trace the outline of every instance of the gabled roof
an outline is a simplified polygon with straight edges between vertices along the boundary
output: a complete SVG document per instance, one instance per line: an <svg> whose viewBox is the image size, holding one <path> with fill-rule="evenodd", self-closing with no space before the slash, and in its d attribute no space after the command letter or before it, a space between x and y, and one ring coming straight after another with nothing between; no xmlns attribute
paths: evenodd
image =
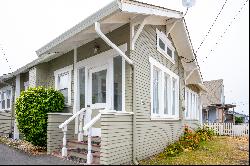
<svg viewBox="0 0 250 166"><path fill-rule="evenodd" d="M224 89L223 80L224 79L220 79L218 80L204 81L203 83L207 90L207 93L202 94L201 96L202 102L204 107L211 105L216 105L224 104L222 100L222 96L224 96L223 87Z"/></svg>
<svg viewBox="0 0 250 166"><path fill-rule="evenodd" d="M132 21L139 24L142 17L150 16L151 24L154 25L166 25L166 20L171 18L175 21L179 19L172 31L170 33L179 55L188 59L194 59L194 53L191 42L190 37L188 33L185 21L183 18L183 13L178 11L165 8L132 0L116 0L106 6L87 18L79 23L36 51L38 58L30 63L19 69L11 74L0 77L0 81L14 76L18 74L26 71L30 68L40 63L48 61L61 55L73 49L89 42L99 37L95 31L94 25L96 21L101 24L102 32L105 34L114 30ZM199 69L194 71L190 78L188 82L192 84L202 85L202 80L201 75ZM186 63L182 61L183 66L185 71L189 72L194 69L198 66L197 62L195 61L191 63Z"/></svg>

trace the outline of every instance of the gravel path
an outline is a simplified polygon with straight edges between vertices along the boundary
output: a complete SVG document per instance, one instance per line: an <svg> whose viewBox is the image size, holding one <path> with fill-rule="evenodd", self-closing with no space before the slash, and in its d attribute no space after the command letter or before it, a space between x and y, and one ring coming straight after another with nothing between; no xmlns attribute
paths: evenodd
<svg viewBox="0 0 250 166"><path fill-rule="evenodd" d="M33 156L15 149L14 149L2 144L0 144L0 165L76 165L76 164L70 161L47 155L45 155Z"/></svg>

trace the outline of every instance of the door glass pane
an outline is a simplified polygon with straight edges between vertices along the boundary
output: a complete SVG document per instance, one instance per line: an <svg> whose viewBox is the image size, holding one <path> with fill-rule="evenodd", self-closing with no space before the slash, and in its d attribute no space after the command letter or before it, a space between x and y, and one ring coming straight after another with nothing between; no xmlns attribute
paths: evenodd
<svg viewBox="0 0 250 166"><path fill-rule="evenodd" d="M101 70L103 71L96 72L92 74L92 104L99 103L106 103L106 82L107 70Z"/></svg>
<svg viewBox="0 0 250 166"><path fill-rule="evenodd" d="M85 108L85 68L83 68L79 70L79 82L80 96L80 109Z"/></svg>
<svg viewBox="0 0 250 166"><path fill-rule="evenodd" d="M159 72L158 70L154 68L153 73L153 113L155 114L159 114Z"/></svg>
<svg viewBox="0 0 250 166"><path fill-rule="evenodd" d="M114 109L118 111L122 111L122 57L120 56L118 56L114 58Z"/></svg>

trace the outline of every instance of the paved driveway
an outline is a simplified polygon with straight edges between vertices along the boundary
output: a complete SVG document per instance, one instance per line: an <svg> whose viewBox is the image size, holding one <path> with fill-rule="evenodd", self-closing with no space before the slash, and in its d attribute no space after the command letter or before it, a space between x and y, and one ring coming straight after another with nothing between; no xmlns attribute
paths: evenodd
<svg viewBox="0 0 250 166"><path fill-rule="evenodd" d="M14 149L2 144L0 144L0 165L75 165L75 163L55 157L47 155L45 155L33 156L15 149Z"/></svg>

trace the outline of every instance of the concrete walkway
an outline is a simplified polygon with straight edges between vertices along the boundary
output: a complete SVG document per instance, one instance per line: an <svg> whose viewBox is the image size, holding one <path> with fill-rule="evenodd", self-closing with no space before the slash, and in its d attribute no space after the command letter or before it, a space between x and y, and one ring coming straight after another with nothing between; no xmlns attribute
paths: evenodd
<svg viewBox="0 0 250 166"><path fill-rule="evenodd" d="M2 144L0 144L0 165L76 165L76 164L70 161L47 155L43 155L33 156L15 149Z"/></svg>

